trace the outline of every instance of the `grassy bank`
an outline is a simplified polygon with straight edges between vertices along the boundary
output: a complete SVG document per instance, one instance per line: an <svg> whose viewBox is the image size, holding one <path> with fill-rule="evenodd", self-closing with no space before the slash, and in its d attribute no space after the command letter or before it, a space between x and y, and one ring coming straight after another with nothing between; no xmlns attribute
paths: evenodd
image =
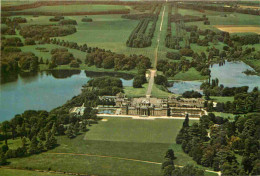
<svg viewBox="0 0 260 176"><path fill-rule="evenodd" d="M184 72L180 72L173 77L169 78L172 80L178 80L189 81L200 80L204 80L208 78L208 76L203 76L194 68L190 68L188 71Z"/></svg>
<svg viewBox="0 0 260 176"><path fill-rule="evenodd" d="M127 97L133 97L131 98L136 97L144 97L146 94L147 89L148 85L148 83L145 84L144 83L142 88L126 87L124 87L124 91Z"/></svg>

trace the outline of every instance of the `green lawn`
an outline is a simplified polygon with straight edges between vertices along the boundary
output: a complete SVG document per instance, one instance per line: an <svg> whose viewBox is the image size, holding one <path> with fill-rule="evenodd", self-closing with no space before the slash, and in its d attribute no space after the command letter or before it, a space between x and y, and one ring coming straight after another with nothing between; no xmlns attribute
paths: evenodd
<svg viewBox="0 0 260 176"><path fill-rule="evenodd" d="M182 125L183 120L135 120L128 118L123 118L111 117L105 122L101 121L99 124L91 126L88 132L73 139L68 139L66 136L58 137L58 143L61 145L52 150L45 153L24 158L10 159L10 166L13 167L23 168L28 167L34 169L46 170L49 168L56 171L71 172L94 174L95 175L161 175L160 165L155 164L121 159L125 158L149 161L158 162L162 162L165 153L168 148L173 148L177 157L174 164L184 165L188 163L196 164L190 157L182 152L181 146L175 144L175 138ZM72 153L98 155L98 156L52 154L54 153ZM102 157L98 157L100 156L107 156L118 157L120 158ZM196 121L191 121L192 123Z"/></svg>
<svg viewBox="0 0 260 176"><path fill-rule="evenodd" d="M68 174L59 174L55 173L41 172L32 171L24 170L10 169L4 168L0 168L0 175L3 176L65 176Z"/></svg>
<svg viewBox="0 0 260 176"><path fill-rule="evenodd" d="M230 113L214 112L215 115L218 116L225 118L227 118L231 120L234 120L235 115Z"/></svg>
<svg viewBox="0 0 260 176"><path fill-rule="evenodd" d="M159 85L157 85L154 83L152 90L152 96L154 97L163 98L167 98L172 95L173 95L172 93L165 91L167 90L163 91L165 90L163 89L167 89Z"/></svg>
<svg viewBox="0 0 260 176"><path fill-rule="evenodd" d="M228 97L214 96L210 96L210 98L214 101L216 101L222 103L226 103L228 101L233 102L234 101L234 97L232 96L233 97Z"/></svg>
<svg viewBox="0 0 260 176"><path fill-rule="evenodd" d="M194 68L190 68L188 71L184 72L180 72L177 74L172 78L169 79L176 80L192 81L197 80L204 80L208 78L207 76L203 76Z"/></svg>
<svg viewBox="0 0 260 176"><path fill-rule="evenodd" d="M73 12L95 12L106 11L119 10L123 10L131 8L129 6L117 5L95 5L85 4L81 4L79 5L71 5L47 6L43 6L36 8L21 10L24 12L64 12L68 13Z"/></svg>
<svg viewBox="0 0 260 176"><path fill-rule="evenodd" d="M129 36L133 30L137 25L139 21L137 20L132 20L121 18L121 15L94 15L89 17L93 19L93 22L87 23L81 22L82 16L71 16L68 18L76 20L78 24L76 33L71 35L62 37L57 37L63 40L77 42L78 44L82 44L86 43L88 46L95 47L103 48L118 53L122 53L127 55L134 54L140 55L141 54L146 56L150 58L152 63L154 62L155 49L157 45L157 38L160 33L159 31L162 14L162 9L157 22L155 33L151 43L153 44L149 47L143 48L131 48L126 46L126 42ZM159 49L158 53L160 58L165 58L165 51ZM166 28L165 24L167 23L165 20L167 17L166 13L164 16L164 24L162 29L162 33L166 32ZM164 46L164 39L163 34L161 37L160 46Z"/></svg>
<svg viewBox="0 0 260 176"><path fill-rule="evenodd" d="M124 91L127 97L144 97L146 94L148 83L145 84L144 83L142 88L126 87L124 87Z"/></svg>

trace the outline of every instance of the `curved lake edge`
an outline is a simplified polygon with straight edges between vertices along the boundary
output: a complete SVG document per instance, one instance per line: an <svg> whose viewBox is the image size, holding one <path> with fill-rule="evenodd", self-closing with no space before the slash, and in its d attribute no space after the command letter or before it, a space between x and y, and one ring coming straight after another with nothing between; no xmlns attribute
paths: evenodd
<svg viewBox="0 0 260 176"><path fill-rule="evenodd" d="M14 115L22 113L26 110L45 110L49 111L64 104L73 97L79 95L81 92L83 84L84 86L92 77L103 76L98 72L90 72L83 70L54 70L48 71L38 72L35 74L30 74L21 76L19 73L16 80L9 82L0 84L0 93L1 97L0 106L0 121L8 120L14 117ZM111 76L119 77L122 81L124 86L132 86L133 82L133 75L125 74L120 74L114 73L113 76L111 72L110 75ZM87 77L90 73L91 77ZM122 78L119 76L123 76L125 78Z"/></svg>

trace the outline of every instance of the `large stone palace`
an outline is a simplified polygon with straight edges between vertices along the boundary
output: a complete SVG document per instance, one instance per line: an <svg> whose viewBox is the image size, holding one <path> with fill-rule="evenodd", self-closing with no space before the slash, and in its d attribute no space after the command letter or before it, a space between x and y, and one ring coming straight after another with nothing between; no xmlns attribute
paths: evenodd
<svg viewBox="0 0 260 176"><path fill-rule="evenodd" d="M120 109L120 111L119 111L121 115L128 115L151 116L164 116L183 117L187 114L191 117L199 117L203 115L204 113L204 99L198 98L183 98L177 97L173 95L167 98L142 97L140 98L130 98L126 97L123 93L120 93L115 96L103 96L99 98L108 100L115 101L116 105L116 107Z"/></svg>

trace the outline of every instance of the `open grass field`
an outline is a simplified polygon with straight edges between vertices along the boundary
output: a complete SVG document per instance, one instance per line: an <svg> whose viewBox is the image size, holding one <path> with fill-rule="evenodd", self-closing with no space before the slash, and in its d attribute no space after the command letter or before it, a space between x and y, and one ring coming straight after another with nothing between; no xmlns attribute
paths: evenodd
<svg viewBox="0 0 260 176"><path fill-rule="evenodd" d="M210 96L210 98L214 101L222 103L226 103L228 101L233 102L234 101L234 97L224 97L214 96Z"/></svg>
<svg viewBox="0 0 260 176"><path fill-rule="evenodd" d="M215 115L218 116L232 120L234 120L235 115L230 113L214 112Z"/></svg>
<svg viewBox="0 0 260 176"><path fill-rule="evenodd" d="M52 6L44 6L36 8L21 10L24 12L64 12L68 13L73 12L95 12L106 11L117 10L121 10L130 9L130 6L116 5L95 5L85 4L81 4L79 5L66 5L60 6L62 5Z"/></svg>
<svg viewBox="0 0 260 176"><path fill-rule="evenodd" d="M129 97L144 97L146 93L148 85L148 83L145 84L144 83L142 88L126 87L124 87L124 91L126 96Z"/></svg>
<svg viewBox="0 0 260 176"><path fill-rule="evenodd" d="M45 153L24 158L10 159L11 167L23 168L28 167L34 169L46 170L49 168L56 171L85 173L96 175L161 175L160 164L155 163L162 163L165 152L169 148L173 148L177 157L174 164L183 165L190 163L195 164L190 157L182 152L181 146L175 144L175 138L182 125L183 120L135 120L128 118L121 118L111 117L106 121L102 121L97 125L91 126L88 132L73 139L68 139L66 136L58 137L58 143L61 145L52 150ZM193 119L190 123L195 123ZM81 155L74 155L76 154L83 154Z"/></svg>
<svg viewBox="0 0 260 176"><path fill-rule="evenodd" d="M133 29L136 27L139 21L137 20L132 20L121 18L121 15L99 15L87 16L93 19L93 22L89 23L80 22L83 17L79 16L71 16L68 18L76 20L78 24L76 33L68 36L60 37L58 38L63 40L77 42L78 44L82 44L86 43L89 46L94 47L98 46L99 48L103 48L114 52L126 54L126 55L135 54L139 55L141 54L146 56L150 58L153 63L154 59L155 50L157 43L157 38L160 33L159 31L162 13L162 9L159 18L157 22L156 28L152 42L152 44L150 47L142 48L131 48L126 46L126 42ZM159 50L159 57L166 58L165 53L167 52ZM160 45L164 45L164 39L162 34ZM167 30L165 29L163 25L163 32ZM164 21L165 25L166 23L165 19ZM161 52L163 53L161 56Z"/></svg>
<svg viewBox="0 0 260 176"><path fill-rule="evenodd" d="M1 0L1 4L3 7L17 5L22 5L32 3L36 1L37 0L32 0L28 1L28 0L27 1L23 0L9 1L11 0Z"/></svg>
<svg viewBox="0 0 260 176"><path fill-rule="evenodd" d="M211 25L204 25L203 22L192 22L186 23L186 25L191 24L195 24L200 28L204 30L207 29L214 29L214 25L260 25L260 17L256 15L241 14L241 13L220 12L207 10L206 9L204 13L194 10L182 9L178 9L178 13L179 13L183 15L190 15L201 16L204 14L209 18L210 24Z"/></svg>
<svg viewBox="0 0 260 176"><path fill-rule="evenodd" d="M4 168L0 168L0 175L3 176L19 176L17 175L22 176L68 176L65 174L49 173L47 172L38 172L34 171L22 170L12 169Z"/></svg>

